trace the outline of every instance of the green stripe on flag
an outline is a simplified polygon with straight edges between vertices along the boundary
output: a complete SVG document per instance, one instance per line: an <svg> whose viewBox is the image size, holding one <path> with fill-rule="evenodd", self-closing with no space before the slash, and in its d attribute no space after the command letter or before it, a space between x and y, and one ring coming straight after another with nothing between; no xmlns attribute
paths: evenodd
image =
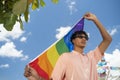
<svg viewBox="0 0 120 80"><path fill-rule="evenodd" d="M59 54L60 55L65 52L68 52L69 50L65 43L64 42L64 38L63 38L56 44L56 48Z"/></svg>

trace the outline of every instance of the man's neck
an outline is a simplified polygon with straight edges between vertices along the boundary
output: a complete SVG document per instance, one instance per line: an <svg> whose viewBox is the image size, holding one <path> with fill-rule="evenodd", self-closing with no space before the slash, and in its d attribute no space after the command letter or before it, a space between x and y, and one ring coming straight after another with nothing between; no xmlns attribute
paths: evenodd
<svg viewBox="0 0 120 80"><path fill-rule="evenodd" d="M84 49L85 48L76 47L73 49L81 54L83 53Z"/></svg>

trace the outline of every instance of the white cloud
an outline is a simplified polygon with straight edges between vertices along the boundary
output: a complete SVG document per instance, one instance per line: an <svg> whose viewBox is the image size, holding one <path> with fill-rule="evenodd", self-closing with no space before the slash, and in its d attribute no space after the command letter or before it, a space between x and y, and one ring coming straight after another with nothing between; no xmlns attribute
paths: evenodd
<svg viewBox="0 0 120 80"><path fill-rule="evenodd" d="M25 37L23 37L19 40L22 42L26 42L27 38Z"/></svg>
<svg viewBox="0 0 120 80"><path fill-rule="evenodd" d="M119 49L115 49L112 53L112 54L105 53L105 56L104 57L107 63L108 63L107 66L110 67L108 66L113 67L120 67L120 50ZM108 80L113 80L113 78L118 77L120 76L120 70L114 70L110 69L110 74L109 72L110 78L109 76ZM115 78L114 80L116 80Z"/></svg>
<svg viewBox="0 0 120 80"><path fill-rule="evenodd" d="M111 36L115 35L116 32L117 34L117 28L115 28L110 31L108 31Z"/></svg>
<svg viewBox="0 0 120 80"><path fill-rule="evenodd" d="M6 42L5 44L0 47L0 57L4 57L13 58L21 58L22 61L24 61L28 59L29 57L27 55L23 55L23 51L21 50L17 50L15 44L12 42Z"/></svg>
<svg viewBox="0 0 120 80"><path fill-rule="evenodd" d="M13 31L8 31L4 28L2 24L0 24L0 41L5 41L5 44L0 47L0 57L16 58L21 58L21 60L27 60L29 57L25 55L23 55L23 50L17 50L15 45L12 41L12 39L16 40L14 39L19 39L20 38L21 43L22 42L24 42L28 39L26 37L19 38L22 36L24 32L24 31L20 29L20 25L17 21L16 24L15 24L13 29L11 30Z"/></svg>
<svg viewBox="0 0 120 80"><path fill-rule="evenodd" d="M87 32L88 37L90 38L90 33Z"/></svg>
<svg viewBox="0 0 120 80"><path fill-rule="evenodd" d="M65 27L61 27L55 30L59 33L56 34L56 38L59 39L63 37L63 36L67 34L68 31L70 31L71 27L69 26Z"/></svg>
<svg viewBox="0 0 120 80"><path fill-rule="evenodd" d="M120 67L120 50L119 49L115 49L112 53L112 54L105 53L105 58L108 63L109 61L109 65L112 66L116 67Z"/></svg>
<svg viewBox="0 0 120 80"><path fill-rule="evenodd" d="M14 27L11 33L9 33L13 38L14 39L19 38L24 32L24 31L20 29L20 24L17 22Z"/></svg>
<svg viewBox="0 0 120 80"><path fill-rule="evenodd" d="M72 13L77 11L77 10L76 6L75 8L76 4L75 0L66 0L67 5L70 11L70 14L74 14Z"/></svg>
<svg viewBox="0 0 120 80"><path fill-rule="evenodd" d="M15 39L17 39L25 32L20 29L20 25L17 21L16 24L15 23L14 27L12 31L8 31L2 26L4 25L0 25L0 41L8 41L6 42L10 41L10 38Z"/></svg>
<svg viewBox="0 0 120 80"><path fill-rule="evenodd" d="M1 63L0 68L9 68L9 64L2 64Z"/></svg>
<svg viewBox="0 0 120 80"><path fill-rule="evenodd" d="M28 59L30 57L26 55L20 59L23 61L24 61Z"/></svg>
<svg viewBox="0 0 120 80"><path fill-rule="evenodd" d="M4 43L6 44L0 47L0 56L2 57L6 57L19 58L25 56L21 53L24 52L22 50L18 51L16 48L16 47L13 42L6 42L8 43Z"/></svg>
<svg viewBox="0 0 120 80"><path fill-rule="evenodd" d="M24 16L21 16L21 18L22 22L26 22ZM29 21L30 19L30 15L28 15L28 22L31 22Z"/></svg>

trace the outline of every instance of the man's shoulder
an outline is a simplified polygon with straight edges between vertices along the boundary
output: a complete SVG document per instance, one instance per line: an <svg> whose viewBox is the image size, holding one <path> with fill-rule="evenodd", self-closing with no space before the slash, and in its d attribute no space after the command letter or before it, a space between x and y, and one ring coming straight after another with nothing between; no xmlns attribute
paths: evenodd
<svg viewBox="0 0 120 80"><path fill-rule="evenodd" d="M65 52L61 54L61 57L66 57L70 55L70 52Z"/></svg>
<svg viewBox="0 0 120 80"><path fill-rule="evenodd" d="M62 55L69 55L71 53L69 52L66 52L62 53Z"/></svg>

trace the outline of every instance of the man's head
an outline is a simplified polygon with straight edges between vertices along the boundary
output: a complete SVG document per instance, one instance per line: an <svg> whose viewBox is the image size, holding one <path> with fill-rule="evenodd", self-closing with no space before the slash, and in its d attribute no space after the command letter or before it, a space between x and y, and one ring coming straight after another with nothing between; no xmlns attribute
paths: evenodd
<svg viewBox="0 0 120 80"><path fill-rule="evenodd" d="M83 42L85 46L86 44L87 39L88 41L88 36L86 32L81 30L82 31L77 31L72 34L71 39L72 44L75 45L75 43L78 44L78 43L81 44L79 43L83 44ZM77 39L77 40L76 41L76 39Z"/></svg>

